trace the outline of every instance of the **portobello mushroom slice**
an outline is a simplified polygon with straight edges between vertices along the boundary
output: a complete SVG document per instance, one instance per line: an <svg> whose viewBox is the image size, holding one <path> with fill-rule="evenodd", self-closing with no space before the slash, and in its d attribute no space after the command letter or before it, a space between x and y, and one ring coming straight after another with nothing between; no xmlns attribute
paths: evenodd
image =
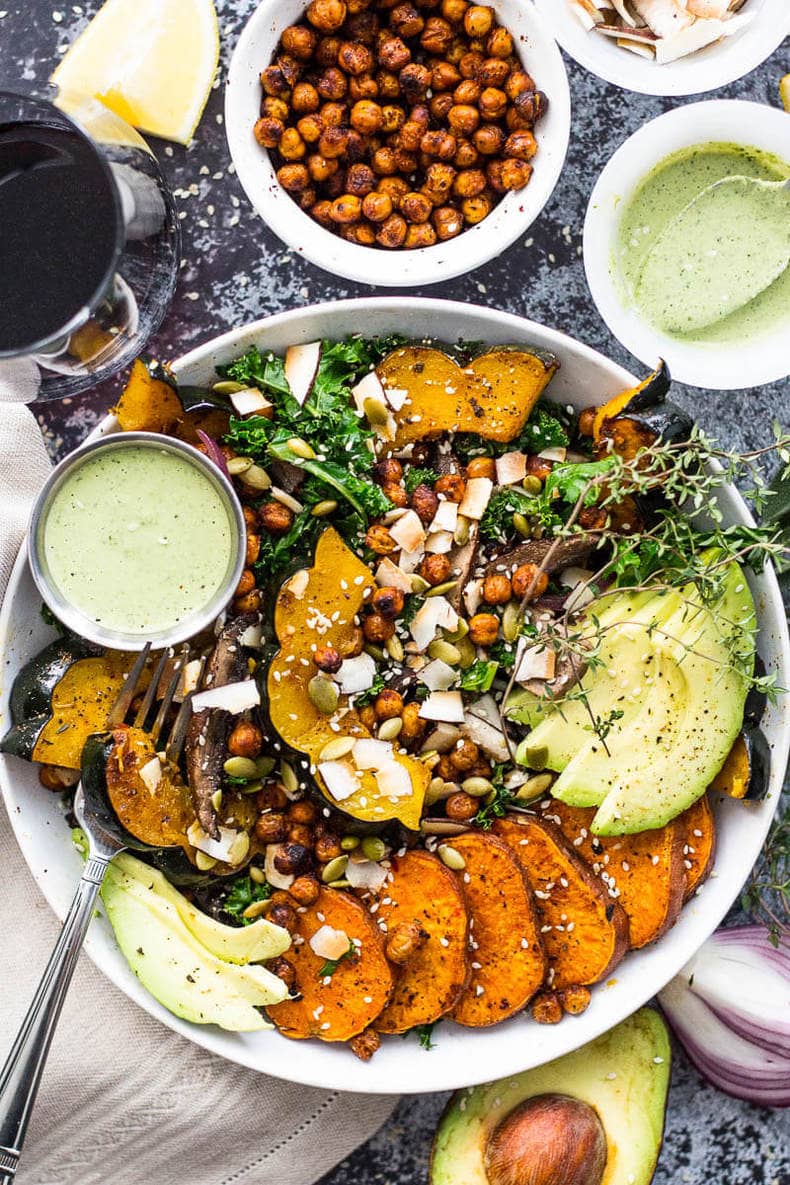
<svg viewBox="0 0 790 1185"><path fill-rule="evenodd" d="M291 496L297 495L305 479L305 471L299 467L287 461L274 460L267 466L274 485L278 487Z"/></svg>
<svg viewBox="0 0 790 1185"><path fill-rule="evenodd" d="M485 571L486 576L513 571L522 564L528 563L539 565L543 563L556 540L549 539L525 540L510 551L498 555L487 564ZM593 533L575 535L562 540L556 548L546 568L549 574L574 566L583 566L600 543L600 536Z"/></svg>
<svg viewBox="0 0 790 1185"><path fill-rule="evenodd" d="M222 708L207 708L193 714L189 722L185 747L187 776L198 821L210 837L220 839L216 812L211 799L221 787L227 744L233 721L233 714ZM208 663L203 683L204 689L214 689L242 680L247 672L246 654L241 639L247 630L259 622L257 614L246 614L230 620L222 629Z"/></svg>
<svg viewBox="0 0 790 1185"><path fill-rule="evenodd" d="M469 537L465 544L454 547L448 554L451 578L456 580L455 586L447 595L447 599L458 614L462 612L464 590L471 579L477 563L479 544L479 523L471 521L469 527Z"/></svg>

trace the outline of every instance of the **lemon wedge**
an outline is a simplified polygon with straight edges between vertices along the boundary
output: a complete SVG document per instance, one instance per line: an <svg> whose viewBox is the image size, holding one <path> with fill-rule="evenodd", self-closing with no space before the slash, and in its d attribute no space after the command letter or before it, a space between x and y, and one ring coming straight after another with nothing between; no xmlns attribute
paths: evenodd
<svg viewBox="0 0 790 1185"><path fill-rule="evenodd" d="M61 91L95 97L140 131L184 144L190 141L203 112L213 83L219 56L219 30L213 0L108 0L72 45L51 77Z"/></svg>
<svg viewBox="0 0 790 1185"><path fill-rule="evenodd" d="M786 74L780 81L779 86L779 91L781 100L786 111L790 112L790 74Z"/></svg>

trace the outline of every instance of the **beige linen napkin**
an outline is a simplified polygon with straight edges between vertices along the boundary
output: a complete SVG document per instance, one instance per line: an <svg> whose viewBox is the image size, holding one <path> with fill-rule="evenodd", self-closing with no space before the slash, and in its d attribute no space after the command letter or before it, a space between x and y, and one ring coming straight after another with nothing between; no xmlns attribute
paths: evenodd
<svg viewBox="0 0 790 1185"><path fill-rule="evenodd" d="M83 955L77 968L52 1047L16 1179L19 1185L309 1185L374 1133L392 1111L395 1097L348 1095L284 1083L225 1062L176 1035L128 1001ZM4 808L0 805L0 868L4 869L0 906L0 1059L4 1059L58 934L58 923L35 884L16 846ZM0 380L0 598L4 592L34 497L50 468L39 429L26 406L9 402Z"/></svg>

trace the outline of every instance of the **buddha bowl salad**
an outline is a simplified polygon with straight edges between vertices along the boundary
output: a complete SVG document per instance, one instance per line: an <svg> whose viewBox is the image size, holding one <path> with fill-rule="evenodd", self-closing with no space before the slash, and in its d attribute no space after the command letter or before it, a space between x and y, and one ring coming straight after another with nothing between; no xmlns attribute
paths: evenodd
<svg viewBox="0 0 790 1185"><path fill-rule="evenodd" d="M140 728L102 729L129 656L102 652L64 632L20 673L3 751L41 763L41 784L68 796L79 776L101 788L126 827L151 850L116 858L102 892L120 946L140 980L170 1010L193 1021L247 1031L275 1026L287 1037L347 1042L366 1061L385 1035L417 1031L424 1045L441 1017L470 1027L490 1026L524 1010L544 1024L581 1011L626 952L659 939L710 873L715 851L713 796L760 797L767 787L768 752L758 721L774 680L755 661L756 618L744 568L759 570L779 546L768 529L722 525L716 491L737 476L757 478L757 454L735 458L706 441L669 397L671 381L663 365L636 388L577 414L547 394L559 360L524 348L357 338L292 345L283 358L254 349L220 370L213 389L178 386L164 367L138 361L116 411L121 429L161 431L193 442L233 478L247 519L246 566L233 602L212 636L194 640L208 661L185 666L179 698L210 688L195 704L182 766L170 767Z"/></svg>

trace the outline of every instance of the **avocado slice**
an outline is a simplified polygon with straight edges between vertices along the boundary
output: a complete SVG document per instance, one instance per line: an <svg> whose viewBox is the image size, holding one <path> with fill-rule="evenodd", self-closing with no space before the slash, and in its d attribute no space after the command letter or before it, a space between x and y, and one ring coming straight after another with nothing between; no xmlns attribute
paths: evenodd
<svg viewBox="0 0 790 1185"><path fill-rule="evenodd" d="M172 1013L194 1023L205 1024L213 1023L231 1031L245 1032L271 1028L270 1024L257 1009L263 1006L278 1003L288 995L287 985L258 964L241 966L221 960L206 949L183 923L175 906L145 884L111 864L107 871L101 894L119 946L130 966L147 990Z"/></svg>
<svg viewBox="0 0 790 1185"><path fill-rule="evenodd" d="M595 1111L603 1127L607 1146L607 1158L600 1185L647 1185L651 1181L661 1148L671 1055L667 1027L657 1012L645 1007L608 1032L580 1049L545 1065L499 1081L457 1092L451 1099L435 1134L429 1185L498 1185L487 1174L485 1156L490 1137L515 1108L538 1096L562 1094L587 1104Z"/></svg>
<svg viewBox="0 0 790 1185"><path fill-rule="evenodd" d="M290 934L284 929L261 917L248 926L227 926L201 912L168 881L164 874L127 853L122 853L114 858L114 866L152 891L174 907L184 925L208 951L223 961L238 964L256 963L280 956L290 945Z"/></svg>

